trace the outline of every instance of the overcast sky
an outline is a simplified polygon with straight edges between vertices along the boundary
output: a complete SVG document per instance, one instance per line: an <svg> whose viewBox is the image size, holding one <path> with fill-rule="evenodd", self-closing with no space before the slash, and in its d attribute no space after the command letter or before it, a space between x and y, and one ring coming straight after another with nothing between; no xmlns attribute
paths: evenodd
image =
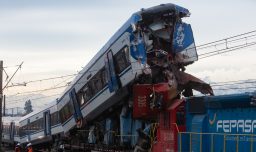
<svg viewBox="0 0 256 152"><path fill-rule="evenodd" d="M19 64L24 61L23 67L17 74L12 82L20 82L63 75L75 73L84 66L133 13L141 9L165 3L174 3L189 9L191 13L191 17L185 19L186 22L191 24L194 34L195 41L197 45L254 30L256 30L255 8L256 4L256 0L216 0L212 1L198 0L139 0L131 0L127 1L121 0L95 0L93 1L85 0L0 0L0 57L4 62L5 67ZM188 72L198 77L208 81L222 81L248 79L256 78L256 53L255 48L241 50L218 56L200 60L187 67ZM63 79L39 83L23 87L14 87L4 91L10 95L19 92L29 91L57 85L61 82L71 81ZM7 68L6 70L10 76L16 68ZM60 92L56 90L45 93L49 95Z"/></svg>

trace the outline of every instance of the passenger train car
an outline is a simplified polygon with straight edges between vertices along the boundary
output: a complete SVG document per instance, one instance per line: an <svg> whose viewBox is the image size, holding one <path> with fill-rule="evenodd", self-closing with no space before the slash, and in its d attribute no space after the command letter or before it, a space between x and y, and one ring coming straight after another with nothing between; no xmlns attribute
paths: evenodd
<svg viewBox="0 0 256 152"><path fill-rule="evenodd" d="M10 144L14 144L20 142L19 133L19 121L21 117L11 117L7 116L9 117L3 117L2 120L3 123L1 124L3 125L2 128L2 139L3 143Z"/></svg>
<svg viewBox="0 0 256 152"><path fill-rule="evenodd" d="M209 85L198 79L184 72L186 66L192 63L198 59L191 26L183 22L181 18L190 16L189 10L173 4L163 4L155 7L142 10L133 14L128 20L90 61L73 81L70 86L66 89L57 104L63 129L65 134L76 135L75 131L83 131L85 142L92 144L101 143L108 145L115 140L116 144L126 146L134 146L137 138L132 139L128 137L131 131L136 132L137 129L148 123L145 121L131 119L131 113L133 105L133 85L139 83L141 84L146 83L155 84L165 82L174 90L172 98L178 96L180 92L192 89L196 89L206 94L213 94ZM119 135L118 139L109 139L114 133ZM192 82L201 86L193 88ZM107 132L111 131L112 135ZM71 137L75 139L78 137Z"/></svg>
<svg viewBox="0 0 256 152"><path fill-rule="evenodd" d="M163 4L158 6L153 7L134 13L80 72L59 98L50 105L23 117L19 120L20 134L20 143L23 144L30 142L34 145L51 148L52 144L62 139L72 145L76 145L80 150L82 142L83 149L92 150L130 150L135 147L139 147L141 132L136 131L148 128L153 124L157 124L159 111L166 110L164 107L169 106L170 101L180 98L182 91L185 96L192 96L192 88L206 94L214 95L210 85L185 72L185 67L198 59L191 27L189 24L183 22L181 18L189 17L190 13L187 9L173 4ZM146 113L149 117L145 117L140 115ZM136 113L136 108L139 109L139 113ZM143 109L140 113L140 107ZM143 96L139 96L142 92ZM165 104L164 100L168 100ZM65 142L62 147L65 147Z"/></svg>
<svg viewBox="0 0 256 152"><path fill-rule="evenodd" d="M55 144L55 140L59 140L59 139L63 133L63 131L62 126L59 119L59 114L57 110L57 108L56 101L53 101L53 102L45 107L38 111L35 111L23 117L19 120L20 130L20 143L24 145L27 143L32 143L33 145L37 145L37 147L41 146L46 147L51 147L54 142Z"/></svg>

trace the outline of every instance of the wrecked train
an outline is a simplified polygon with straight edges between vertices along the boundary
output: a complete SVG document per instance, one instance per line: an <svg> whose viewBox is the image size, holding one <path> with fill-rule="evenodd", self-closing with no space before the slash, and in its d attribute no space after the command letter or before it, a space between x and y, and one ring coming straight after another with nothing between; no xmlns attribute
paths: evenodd
<svg viewBox="0 0 256 152"><path fill-rule="evenodd" d="M100 145L110 148L123 147L126 149L132 148L136 145L138 138L137 129L142 129L151 124L157 122L157 114L145 119L136 118L132 113L135 105L133 104L135 94L141 90L136 88L136 84L154 86L149 89L151 92L150 96L151 102L145 104L150 104L150 108L156 112L162 109L166 105L162 102L163 97L158 95L154 89L158 86L161 91L162 87L169 88L168 99L164 100L172 100L180 97L181 91L186 96L192 95L192 89L198 90L204 94L213 94L211 87L207 84L193 76L184 72L187 65L191 64L198 59L191 27L189 24L183 22L181 18L190 16L189 10L173 4L164 4L154 7L142 10L133 14L128 20L113 36L84 68L58 100L57 104L62 125L64 131L72 145L79 143L78 139L83 139L82 141L91 145L92 150ZM140 106L144 106L145 96L140 99Z"/></svg>
<svg viewBox="0 0 256 152"><path fill-rule="evenodd" d="M147 8L133 14L128 20L111 38L103 47L79 73L56 102L54 106L59 113L55 114L45 108L21 119L19 124L21 127L23 145L28 142L44 145L40 141L47 143L47 146L52 147L51 142L56 145L61 143L64 149L68 143L68 148L77 149L105 150L110 149L118 150L127 149L143 150L151 147L144 147L147 140L138 137L147 136L141 131L158 124L158 117L161 117L161 111L165 111L174 106L172 102L179 98L183 95L188 97L192 95L192 88L204 94L214 95L210 86L199 79L191 75L184 72L187 65L191 64L198 59L194 40L192 30L190 25L182 21L182 18L189 17L190 13L187 9L173 4L163 4L158 6ZM40 117L40 121L37 125L40 129L35 131L32 123ZM54 122L52 118L53 114L57 115ZM57 131L53 131L57 127Z"/></svg>

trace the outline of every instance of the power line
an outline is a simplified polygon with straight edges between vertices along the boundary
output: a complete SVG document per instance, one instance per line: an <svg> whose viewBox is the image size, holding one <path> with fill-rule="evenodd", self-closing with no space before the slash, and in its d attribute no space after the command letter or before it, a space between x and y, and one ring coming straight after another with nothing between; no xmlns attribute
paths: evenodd
<svg viewBox="0 0 256 152"><path fill-rule="evenodd" d="M61 95L62 94L53 94L55 95L51 95L43 97L32 98L26 97L22 99L18 99L9 101L6 103L10 104L22 102L25 100L33 100L33 101L46 98L50 98L49 97ZM234 89L232 90L241 89L256 89L256 87L230 87L226 88L216 88L212 90L230 90ZM256 83L256 81L252 82L244 82L236 83L239 84ZM217 86L227 86L224 84L220 85L214 85ZM230 82L238 82L236 81L227 81L227 83ZM237 80L240 81L247 81L245 80ZM221 82L219 83L224 83L225 82ZM218 83L214 83L217 84L218 84ZM232 84L235 85L236 85L236 84ZM54 89L53 87L52 89Z"/></svg>
<svg viewBox="0 0 256 152"><path fill-rule="evenodd" d="M256 39L256 30L253 31L241 34L223 39L215 41L200 45L196 46L197 47L190 48L187 50L197 48L197 50L199 50L211 47L215 47L216 49L216 50L205 53L200 54L197 56L201 58L200 59L206 58L221 54L233 51L251 46L256 45L256 41L249 43L247 42L249 38L255 37ZM6 87L13 87L19 85L23 85L25 86L30 83L46 81L50 80L63 78L67 77L74 76L78 75L79 73L77 74L70 74L61 76L46 78L42 79L34 80L29 81L20 83L14 83L11 85ZM240 41L245 41L244 44L237 45L233 46L228 46L230 42L234 42L236 43ZM222 45L225 44L225 48L221 49L217 49L218 44L219 45ZM89 72L99 71L98 70L100 69L96 69L92 70L89 70ZM251 34L253 35L248 35Z"/></svg>
<svg viewBox="0 0 256 152"><path fill-rule="evenodd" d="M19 93L17 94L24 94L33 93L46 91L59 89L60 88L66 87L69 85L65 85L63 86L53 87L39 90L30 91Z"/></svg>
<svg viewBox="0 0 256 152"><path fill-rule="evenodd" d="M41 99L43 99L55 96L59 96L61 94L55 94L51 95L42 97L32 98L28 98L24 99L26 98L23 99L11 100L6 103L10 104L18 103L25 100L29 100L33 101Z"/></svg>
<svg viewBox="0 0 256 152"><path fill-rule="evenodd" d="M225 86L233 85L244 84L252 84L256 83L256 80L250 81L252 80L248 81L250 80L242 80L238 81L232 81L224 83L225 82L220 83L216 83L211 85L212 87Z"/></svg>
<svg viewBox="0 0 256 152"><path fill-rule="evenodd" d="M24 92L20 92L14 95L26 94L31 93L42 92L51 90L55 90L61 88L66 87L70 85L75 85L73 86L81 84L85 84L92 79L88 80L79 82L77 82L74 84L70 84L68 83L62 86L58 86L61 84L67 80L68 79L64 80L65 81L61 82L58 84L52 87L38 90ZM129 72L134 72L142 70L140 69L133 69L133 70ZM218 84L218 82L215 83L213 83L213 86L217 86ZM238 82L241 81L247 81L247 80L237 80ZM229 81L232 82L236 82L234 81ZM219 82L220 83L225 83L223 82ZM247 79L249 80L251 79ZM246 82L248 83L250 82Z"/></svg>
<svg viewBox="0 0 256 152"><path fill-rule="evenodd" d="M207 58L210 57L218 55L225 53L234 51L244 48L249 47L255 45L256 45L256 41L252 43L250 43L244 44L228 48L218 50L202 54L198 55L200 57L199 59Z"/></svg>
<svg viewBox="0 0 256 152"><path fill-rule="evenodd" d="M249 32L226 38L224 39L208 43L197 46L196 45L197 50L203 51L201 50L207 49L207 52L199 54L200 59L209 57L225 53L248 47L255 45L256 45L256 30ZM213 50L209 51L210 48L213 48Z"/></svg>
<svg viewBox="0 0 256 152"><path fill-rule="evenodd" d="M256 89L256 87L232 87L228 88L217 88L212 90L239 90L242 89L240 90L249 89Z"/></svg>
<svg viewBox="0 0 256 152"><path fill-rule="evenodd" d="M76 74L71 74L60 76L47 78L34 80L29 81L21 83L16 83L9 86L7 86L7 88L16 86L18 84L24 84L24 86L25 86L30 83L32 83L46 81L57 79L59 79L69 77L78 75L80 73Z"/></svg>
<svg viewBox="0 0 256 152"><path fill-rule="evenodd" d="M39 94L43 92L44 91L52 90L53 90L61 84L65 82L69 79L71 79L69 78L67 79L66 79L59 83L48 89L47 87L47 90L45 89L42 90L38 90L38 92ZM37 95L38 94L34 94L29 97L27 97L20 99L16 99L17 101L21 100L25 100L25 98L28 99L26 98L30 98ZM18 94L14 94L16 95L25 94L23 93L16 93ZM12 96L14 96L13 94Z"/></svg>
<svg viewBox="0 0 256 152"><path fill-rule="evenodd" d="M8 66L2 67L5 69L10 68L19 67L21 65L11 65L13 66Z"/></svg>
<svg viewBox="0 0 256 152"><path fill-rule="evenodd" d="M245 36L246 34L250 34L256 32L256 31L253 31L231 37L216 41L212 42L197 46L198 47L204 47L210 44L214 44L215 45L211 45L216 47L216 44L214 43L222 44L226 44L226 48L209 52L207 53L200 54L199 56L203 56L201 59L224 53L229 52L240 49L251 46L256 44L256 42L251 43L247 43L247 38L249 38L254 36L256 35ZM35 80L24 82L25 86L26 85L30 83L45 81L62 78L79 75L80 73L77 74L71 74L62 76L47 78L43 79ZM236 42L239 40L243 40L241 39L246 39L246 43L244 44L231 47L229 47L227 46L227 42ZM65 86L57 87L53 87L40 90L31 91L25 92L23 92L23 94L44 91L52 90L68 86L66 84ZM98 69L94 69L96 70L89 70L89 72L98 71ZM18 84L13 84L10 86L6 86L9 87L15 86ZM237 38L233 40L228 40L233 38ZM221 41L225 41L225 43L220 43ZM239 38L239 36L244 36L241 38ZM133 69L133 71L131 72L137 71ZM140 70L142 69L137 69ZM17 93L20 94L22 93Z"/></svg>
<svg viewBox="0 0 256 152"><path fill-rule="evenodd" d="M256 35L256 30L255 30L248 32L244 33L229 37L225 38L220 40L214 41L207 43L196 46L196 48L204 48L206 46L215 46L217 43L217 45L219 44L223 44L223 41L225 45L226 42L233 42L235 40L239 40L248 38L254 36L256 36L255 33Z"/></svg>
<svg viewBox="0 0 256 152"><path fill-rule="evenodd" d="M3 88L2 90L4 90L8 85L17 72L20 68L21 70L21 67L24 62L22 62L16 70L9 80Z"/></svg>

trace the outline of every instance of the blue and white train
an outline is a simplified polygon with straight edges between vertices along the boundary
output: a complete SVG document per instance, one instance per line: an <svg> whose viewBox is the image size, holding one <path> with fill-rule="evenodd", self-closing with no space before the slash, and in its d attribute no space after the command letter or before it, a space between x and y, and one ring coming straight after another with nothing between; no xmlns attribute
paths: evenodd
<svg viewBox="0 0 256 152"><path fill-rule="evenodd" d="M156 120L140 120L132 118L133 96L133 84L146 84L168 83L170 88L174 90L172 94L174 99L181 92L185 90L184 94L191 95L191 89L195 89L207 94L213 94L209 85L198 79L184 72L186 66L192 63L198 59L193 36L192 30L190 25L182 21L182 17L187 17L191 14L187 9L173 4L163 4L158 6L153 7L134 13L91 60L83 69L66 89L59 99L50 106L44 108L38 112L34 112L24 117L19 120L20 132L20 142L23 144L30 142L33 144L54 143L68 136L68 142L72 145L82 142L85 147L86 143L94 149L99 145L103 145L111 148L120 147L134 147L137 139L137 129L146 127L148 123Z"/></svg>
<svg viewBox="0 0 256 152"><path fill-rule="evenodd" d="M7 144L14 144L20 142L19 133L19 119L20 121L21 117L13 117L7 116L9 117L3 117L2 120L3 124L2 122L2 141Z"/></svg>
<svg viewBox="0 0 256 152"><path fill-rule="evenodd" d="M193 88L189 83L199 84L204 87L194 87L203 93L213 94L210 86L198 79L184 72L186 65L191 64L198 59L191 26L183 22L181 18L190 16L189 10L173 4L164 4L154 7L142 10L133 14L128 20L111 38L95 56L89 62L66 90L58 101L57 105L64 133L70 136L74 135L74 140L79 130L83 135L84 142L92 144L101 143L107 145L114 144L127 146L134 146L137 140L129 137L132 129L135 134L137 129L148 123L144 121L130 120L133 103L132 94L133 84L140 83L148 83L152 84L156 83L167 82L175 90L174 97L184 90ZM117 139L112 138L114 133Z"/></svg>
<svg viewBox="0 0 256 152"><path fill-rule="evenodd" d="M28 143L32 143L34 145L38 145L37 147L41 146L50 148L54 145L52 145L56 140L60 140L61 135L62 137L63 131L62 126L60 122L59 115L57 108L56 101L55 101L40 110L31 113L23 117L19 120L20 141L19 142L24 145Z"/></svg>

